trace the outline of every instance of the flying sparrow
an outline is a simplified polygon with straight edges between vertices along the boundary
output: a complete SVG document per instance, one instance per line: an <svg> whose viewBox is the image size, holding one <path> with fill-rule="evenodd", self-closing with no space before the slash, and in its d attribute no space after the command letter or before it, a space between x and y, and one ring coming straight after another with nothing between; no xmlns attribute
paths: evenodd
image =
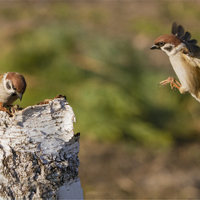
<svg viewBox="0 0 200 200"><path fill-rule="evenodd" d="M180 84L175 78L171 77L159 83L165 86L168 82L172 89L176 88L182 93L189 92L196 100L200 101L200 47L196 45L198 41L191 39L191 35L189 32L185 32L183 27L180 24L179 26L174 22L172 26L172 34L166 34L159 37L155 40L154 45L149 49L159 49L165 52L169 57L172 66L180 82Z"/></svg>
<svg viewBox="0 0 200 200"><path fill-rule="evenodd" d="M1 74L0 77L0 101L3 105L4 106L9 106L15 101L19 98L21 102L21 100L26 88L26 82L24 76L19 73L13 72L7 72L9 73Z"/></svg>

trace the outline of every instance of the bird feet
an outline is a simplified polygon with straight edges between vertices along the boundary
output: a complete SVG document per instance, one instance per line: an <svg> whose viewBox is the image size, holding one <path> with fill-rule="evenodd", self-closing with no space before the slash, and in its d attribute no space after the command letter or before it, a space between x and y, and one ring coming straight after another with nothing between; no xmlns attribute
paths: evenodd
<svg viewBox="0 0 200 200"><path fill-rule="evenodd" d="M0 111L3 111L8 113L11 118L13 115L8 109L4 107L2 102L0 102Z"/></svg>
<svg viewBox="0 0 200 200"><path fill-rule="evenodd" d="M177 88L180 92L181 85L182 86L175 78L171 77L169 77L169 78L165 80L160 82L160 84L164 86L168 83L170 84L171 89Z"/></svg>
<svg viewBox="0 0 200 200"><path fill-rule="evenodd" d="M10 117L12 117L14 113L15 113L20 110L22 110L21 106L20 108L19 105L15 104L17 105L10 105L6 107L4 107L2 102L0 102L0 111L3 111L8 113Z"/></svg>

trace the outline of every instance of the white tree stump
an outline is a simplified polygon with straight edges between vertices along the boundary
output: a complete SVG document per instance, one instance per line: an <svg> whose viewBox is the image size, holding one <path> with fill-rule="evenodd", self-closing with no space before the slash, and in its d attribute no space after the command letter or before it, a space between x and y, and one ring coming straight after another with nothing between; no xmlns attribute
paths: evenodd
<svg viewBox="0 0 200 200"><path fill-rule="evenodd" d="M73 126L73 122L75 122L75 116L72 109L63 96L47 101L46 101L38 105L31 106L24 109L16 111L11 118L7 112L0 111L0 199L52 199L83 199L83 193L78 175L78 171L79 161L78 157L79 147L79 134L74 135Z"/></svg>

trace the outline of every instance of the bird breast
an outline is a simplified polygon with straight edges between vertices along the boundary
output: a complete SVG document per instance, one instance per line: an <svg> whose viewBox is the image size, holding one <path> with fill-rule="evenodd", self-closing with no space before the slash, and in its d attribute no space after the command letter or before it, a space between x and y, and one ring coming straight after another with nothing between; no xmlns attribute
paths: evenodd
<svg viewBox="0 0 200 200"><path fill-rule="evenodd" d="M200 97L200 69L196 62L194 58L187 56L189 55L184 54L181 52L177 53L177 54L170 56L170 61L175 72L178 78L185 90L186 91L190 92L191 94L195 96L199 99Z"/></svg>

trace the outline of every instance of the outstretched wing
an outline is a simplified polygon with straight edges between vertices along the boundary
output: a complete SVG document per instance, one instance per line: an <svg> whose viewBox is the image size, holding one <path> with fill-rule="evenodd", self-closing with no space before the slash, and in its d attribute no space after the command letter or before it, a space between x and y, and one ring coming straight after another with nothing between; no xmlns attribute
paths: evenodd
<svg viewBox="0 0 200 200"><path fill-rule="evenodd" d="M200 47L195 44L197 44L197 40L193 39L191 39L191 34L188 32L186 30L186 33L184 29L180 24L179 27L175 21L172 26L172 34L176 36L181 39L184 44L185 44L187 49L188 49L188 52L185 52L190 56L194 56L198 54L200 54Z"/></svg>

